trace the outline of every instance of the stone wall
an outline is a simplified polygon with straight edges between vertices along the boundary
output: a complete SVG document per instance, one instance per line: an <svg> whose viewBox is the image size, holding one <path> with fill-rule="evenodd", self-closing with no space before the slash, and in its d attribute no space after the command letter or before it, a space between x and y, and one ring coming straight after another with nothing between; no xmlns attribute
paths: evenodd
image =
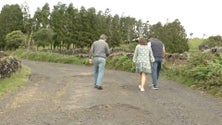
<svg viewBox="0 0 222 125"><path fill-rule="evenodd" d="M13 57L8 54L7 54L4 52L0 51L0 79L7 77L9 77L14 73L20 69L21 69L21 61L20 61L17 59Z"/></svg>

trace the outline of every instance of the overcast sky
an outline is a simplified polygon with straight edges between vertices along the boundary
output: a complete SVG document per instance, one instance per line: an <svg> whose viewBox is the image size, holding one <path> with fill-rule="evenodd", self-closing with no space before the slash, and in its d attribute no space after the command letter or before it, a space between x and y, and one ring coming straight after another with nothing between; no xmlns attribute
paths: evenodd
<svg viewBox="0 0 222 125"><path fill-rule="evenodd" d="M220 0L0 0L0 10L3 5L10 4L18 4L20 5L27 2L31 13L33 13L36 11L37 7L41 8L46 4L44 3L49 3L51 9L60 1L68 6L71 3L73 3L74 7L79 8L83 5L87 10L87 8L94 7L97 11L102 10L100 11L105 11L106 7L110 9L112 15L117 14L119 15L135 17L137 19L142 19L143 22L148 21L152 24L156 24L158 22L165 24L167 20L170 22L175 21L173 20L178 19L184 27L189 38L189 34L191 33L195 34L192 36L202 38L205 33L207 38L209 36L222 35L222 19L221 15L222 9Z"/></svg>

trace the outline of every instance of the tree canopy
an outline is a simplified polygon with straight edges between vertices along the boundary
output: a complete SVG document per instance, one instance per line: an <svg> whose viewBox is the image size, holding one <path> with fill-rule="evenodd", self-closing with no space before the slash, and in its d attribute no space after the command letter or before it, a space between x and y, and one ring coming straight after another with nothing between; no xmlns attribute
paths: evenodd
<svg viewBox="0 0 222 125"><path fill-rule="evenodd" d="M143 22L132 17L126 16L120 16L116 14L114 16L110 14L110 9L107 8L104 12L102 11L98 11L92 7L87 9L83 6L79 9L74 7L74 5L72 4L67 5L60 2L51 9L47 2L42 8L38 8L34 14L32 18L29 13L29 8L26 4L21 7L17 5L5 5L2 9L0 16L0 45L2 50L6 45L5 40L5 36L9 33L15 30L19 30L26 34L26 40L24 46L28 49L30 45L41 46L46 46L50 45L51 49L55 49L58 48L62 49L81 48L89 48L93 42L99 38L100 34L105 34L109 37L107 41L111 47L117 47L121 44L126 44L134 42L138 37L142 37L147 38L148 34L153 34L162 41L165 45L168 52L183 52L188 50L187 37L185 30L178 19L173 22L165 24L158 23L153 25L149 24L149 21Z"/></svg>
<svg viewBox="0 0 222 125"><path fill-rule="evenodd" d="M17 31L12 31L12 32L7 34L5 39L6 43L6 48L11 50L15 50L15 49L19 48L19 46L23 45L25 41L25 35L19 30L15 30Z"/></svg>
<svg viewBox="0 0 222 125"><path fill-rule="evenodd" d="M23 14L21 9L19 5L17 4L13 5L7 5L3 6L3 7L0 14L0 28L1 26L0 31L0 49L5 49L3 48L7 45L6 44L5 38L7 34L11 32L17 30L21 30L22 32L24 28L23 27Z"/></svg>

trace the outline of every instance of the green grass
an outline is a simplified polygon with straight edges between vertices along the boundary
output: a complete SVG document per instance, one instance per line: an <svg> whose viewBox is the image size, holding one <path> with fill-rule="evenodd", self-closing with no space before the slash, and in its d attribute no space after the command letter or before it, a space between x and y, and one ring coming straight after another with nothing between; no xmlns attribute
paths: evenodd
<svg viewBox="0 0 222 125"><path fill-rule="evenodd" d="M38 51L34 52L22 49L17 49L19 50L15 50L17 51L10 53L17 58L27 59L36 61L40 61L51 62L59 63L74 64L80 65L83 64L87 64L88 58L83 58L77 57L73 55L64 55L56 53L46 52L40 52Z"/></svg>
<svg viewBox="0 0 222 125"><path fill-rule="evenodd" d="M0 79L0 96L4 95L6 93L14 91L20 87L24 84L25 84L28 79L29 74L30 76L31 70L26 66L22 65L22 68L15 73L10 77L8 78Z"/></svg>
<svg viewBox="0 0 222 125"><path fill-rule="evenodd" d="M188 45L190 49L189 51L191 52L195 52L199 51L199 46L203 41L203 39L195 38L194 39L190 39L188 42Z"/></svg>

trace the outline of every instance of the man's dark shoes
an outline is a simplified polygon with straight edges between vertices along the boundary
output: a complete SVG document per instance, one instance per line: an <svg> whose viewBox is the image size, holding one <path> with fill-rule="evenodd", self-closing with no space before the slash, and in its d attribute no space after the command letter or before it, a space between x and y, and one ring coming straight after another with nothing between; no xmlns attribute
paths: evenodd
<svg viewBox="0 0 222 125"><path fill-rule="evenodd" d="M98 90L102 90L103 89L102 86L98 86L97 88Z"/></svg>
<svg viewBox="0 0 222 125"><path fill-rule="evenodd" d="M103 89L102 86L95 85L94 88L98 88L96 89L101 90Z"/></svg>

